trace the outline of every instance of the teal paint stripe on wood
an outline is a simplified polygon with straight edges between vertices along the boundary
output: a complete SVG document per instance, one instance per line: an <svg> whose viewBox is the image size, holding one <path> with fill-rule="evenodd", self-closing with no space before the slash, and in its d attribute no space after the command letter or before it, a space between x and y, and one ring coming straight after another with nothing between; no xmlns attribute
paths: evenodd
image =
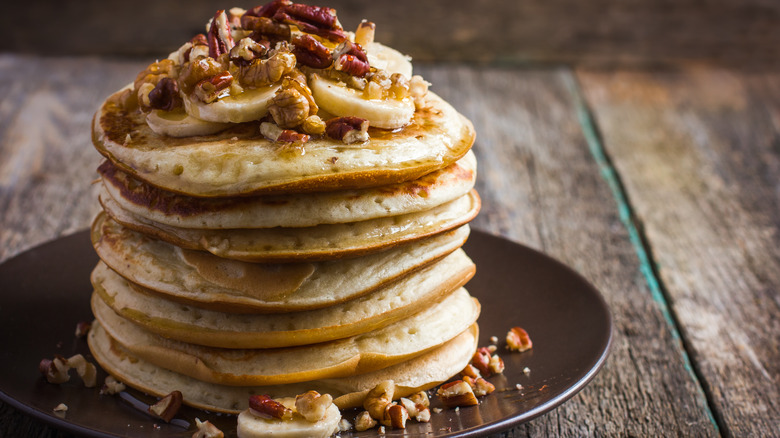
<svg viewBox="0 0 780 438"><path fill-rule="evenodd" d="M601 176L605 179L609 186L617 205L620 219L626 228L640 263L640 269L647 283L653 299L658 305L669 327L672 336L677 342L686 369L696 383L698 390L700 403L705 407L710 421L720 434L723 429L713 413L713 403L705 393L702 383L702 377L693 367L689 355L679 331L679 326L668 305L668 300L656 271L653 267L653 261L644 239L638 228L636 219L624 188L616 171L605 151L604 146L595 121L581 91L580 87L572 72L566 72L563 78L572 97L582 131L589 149L599 168Z"/></svg>

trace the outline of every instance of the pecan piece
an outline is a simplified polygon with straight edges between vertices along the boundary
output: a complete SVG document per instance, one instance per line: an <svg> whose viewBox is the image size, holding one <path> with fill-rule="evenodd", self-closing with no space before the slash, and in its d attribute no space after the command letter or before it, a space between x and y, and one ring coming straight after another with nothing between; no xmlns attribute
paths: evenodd
<svg viewBox="0 0 780 438"><path fill-rule="evenodd" d="M372 418L379 420L384 418L385 409L390 405L394 397L395 387L394 381L388 380L379 383L379 384L369 391L363 403L363 408L369 413Z"/></svg>
<svg viewBox="0 0 780 438"><path fill-rule="evenodd" d="M331 41L340 42L347 40L347 35L343 30L336 16L336 11L331 8L292 3L284 5L277 10L273 16L274 19L281 22L294 25L303 32L318 35Z"/></svg>
<svg viewBox="0 0 780 438"><path fill-rule="evenodd" d="M362 20L357 29L355 33L355 42L363 46L374 42L375 32L376 27L375 23L366 20Z"/></svg>
<svg viewBox="0 0 780 438"><path fill-rule="evenodd" d="M157 403L149 406L148 411L151 415L161 419L166 422L170 422L177 413L182 404L183 398L181 391L175 390L159 400Z"/></svg>
<svg viewBox="0 0 780 438"><path fill-rule="evenodd" d="M75 331L75 336L79 338L82 338L86 336L89 332L91 327L91 323L86 321L81 321L77 323Z"/></svg>
<svg viewBox="0 0 780 438"><path fill-rule="evenodd" d="M257 6L247 11L243 16L265 17L269 18L274 16L275 13L281 8L292 4L291 0L274 0L264 5Z"/></svg>
<svg viewBox="0 0 780 438"><path fill-rule="evenodd" d="M212 77L224 70L221 64L214 59L209 57L203 57L184 64L179 74L178 81L179 88L186 94L190 94L194 89L197 83L206 78Z"/></svg>
<svg viewBox="0 0 780 438"><path fill-rule="evenodd" d="M283 89L275 95L269 108L270 113L277 125L283 128L292 128L303 123L309 115L309 104L307 98L294 88Z"/></svg>
<svg viewBox="0 0 780 438"><path fill-rule="evenodd" d="M293 415L292 410L287 408L283 404L276 401L266 395L254 395L250 397L249 402L250 409L258 416L268 418L272 418L288 420L292 419Z"/></svg>
<svg viewBox="0 0 780 438"><path fill-rule="evenodd" d="M252 60L264 57L268 51L268 47L255 41L251 38L247 37L240 40L230 51L230 59L236 66L246 66L250 64Z"/></svg>
<svg viewBox="0 0 780 438"><path fill-rule="evenodd" d="M154 109L158 109L166 111L170 111L183 105L183 101L179 94L178 86L176 81L169 77L166 77L161 79L153 89L148 93L149 107Z"/></svg>
<svg viewBox="0 0 780 438"><path fill-rule="evenodd" d="M70 377L68 373L70 368L65 358L61 356L55 356L55 360L46 359L42 359L39 365L39 370L44 376L49 383L60 384L69 381Z"/></svg>
<svg viewBox="0 0 780 438"><path fill-rule="evenodd" d="M476 405L479 403L470 385L466 382L462 380L456 380L440 387L437 393L444 405L449 408L464 406L469 406Z"/></svg>
<svg viewBox="0 0 780 438"><path fill-rule="evenodd" d="M405 425L410 416L408 411L403 405L395 404L389 404L384 411L383 417L380 423L386 426L390 426L397 429L405 429Z"/></svg>
<svg viewBox="0 0 780 438"><path fill-rule="evenodd" d="M209 56L215 59L221 55L230 52L234 44L231 32L231 27L227 15L224 10L218 10L215 14L209 28L207 39L209 48Z"/></svg>
<svg viewBox="0 0 780 438"><path fill-rule="evenodd" d="M196 84L193 91L196 97L205 103L211 103L218 99L228 92L229 92L230 86L233 80L233 76L227 71L222 71L216 75L203 79Z"/></svg>
<svg viewBox="0 0 780 438"><path fill-rule="evenodd" d="M368 411L363 411L359 413L355 420L355 428L358 432L363 431L373 428L377 425L377 421L373 418L371 416Z"/></svg>
<svg viewBox="0 0 780 438"><path fill-rule="evenodd" d="M296 36L293 40L293 53L300 64L314 68L323 69L329 67L333 62L331 55L330 50L314 38L309 35L305 35Z"/></svg>
<svg viewBox="0 0 780 438"><path fill-rule="evenodd" d="M267 59L254 59L249 65L240 67L238 75L239 83L246 86L255 87L265 86L279 81L283 76L291 72L295 67L296 61L295 57L291 53L283 51L279 51Z"/></svg>
<svg viewBox="0 0 780 438"><path fill-rule="evenodd" d="M366 54L360 45L349 41L345 41L339 45L333 53L334 65L335 70L345 72L353 76L364 77L370 70L369 62Z"/></svg>
<svg viewBox="0 0 780 438"><path fill-rule="evenodd" d="M321 394L316 391L311 390L303 394L296 396L295 405L297 412L303 416L307 421L314 422L321 420L325 415L333 400L332 396L328 394Z"/></svg>
<svg viewBox="0 0 780 438"><path fill-rule="evenodd" d="M523 328L519 327L513 327L507 332L506 339L507 346L510 350L515 351L523 352L528 350L532 348L532 342L529 335Z"/></svg>
<svg viewBox="0 0 780 438"><path fill-rule="evenodd" d="M326 134L333 139L340 140L347 144L363 142L367 141L369 137L367 130L370 123L365 119L352 116L346 116L329 119L326 123Z"/></svg>
<svg viewBox="0 0 780 438"><path fill-rule="evenodd" d="M490 369L491 353L486 347L478 348L472 358L471 364L480 372L480 374L488 378L492 373Z"/></svg>
<svg viewBox="0 0 780 438"><path fill-rule="evenodd" d="M252 31L249 37L258 42L263 41L273 42L284 41L290 41L291 37L291 30L288 24L279 22L267 17L257 17L245 15L242 19L246 29Z"/></svg>
<svg viewBox="0 0 780 438"><path fill-rule="evenodd" d="M196 418L195 423L197 430L195 434L193 434L193 438L224 438L224 433L209 421L202 421Z"/></svg>

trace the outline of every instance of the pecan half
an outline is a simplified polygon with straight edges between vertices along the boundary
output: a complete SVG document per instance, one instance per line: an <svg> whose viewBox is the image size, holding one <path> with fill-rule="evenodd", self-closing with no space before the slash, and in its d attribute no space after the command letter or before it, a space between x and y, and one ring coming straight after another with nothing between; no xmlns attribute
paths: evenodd
<svg viewBox="0 0 780 438"><path fill-rule="evenodd" d="M170 111L176 108L183 106L182 98L180 97L177 82L169 76L161 79L153 89L148 93L149 107L154 109L158 109L166 111Z"/></svg>
<svg viewBox="0 0 780 438"><path fill-rule="evenodd" d="M370 70L369 62L366 54L360 45L349 41L343 41L336 49L333 53L334 65L335 70L345 72L353 76L362 77L366 75Z"/></svg>
<svg viewBox="0 0 780 438"><path fill-rule="evenodd" d="M249 37L257 41L266 41L274 43L280 41L290 41L291 37L291 30L288 24L279 22L267 17L257 17L245 15L242 19L246 29L252 31Z"/></svg>
<svg viewBox="0 0 780 438"><path fill-rule="evenodd" d="M300 64L314 68L323 69L329 67L333 62L331 55L330 50L321 43L311 36L305 34L293 38L293 53Z"/></svg>
<svg viewBox="0 0 780 438"><path fill-rule="evenodd" d="M341 42L347 40L347 34L343 30L336 16L336 11L331 8L292 3L279 7L273 16L274 19L281 22L294 25L303 32L314 34L335 42Z"/></svg>
<svg viewBox="0 0 780 438"><path fill-rule="evenodd" d="M203 79L196 84L193 92L195 96L205 103L211 103L218 99L228 91L233 80L233 76L227 71L223 71L208 78Z"/></svg>
<svg viewBox="0 0 780 438"><path fill-rule="evenodd" d="M293 412L282 404L274 400L270 397L266 395L254 395L249 398L249 403L250 409L259 416L269 418L283 419L290 420L293 416Z"/></svg>
<svg viewBox="0 0 780 438"><path fill-rule="evenodd" d="M264 5L257 6L247 11L243 16L266 17L273 17L276 12L281 8L292 4L291 0L274 0Z"/></svg>
<svg viewBox="0 0 780 438"><path fill-rule="evenodd" d="M386 407L383 417L380 423L386 426L390 426L397 429L405 429L405 425L410 416L408 410L403 405L395 404L391 404Z"/></svg>
<svg viewBox="0 0 780 438"><path fill-rule="evenodd" d="M182 404L183 397L181 391L175 390L159 400L157 403L149 406L148 411L151 415L161 419L166 422L170 422L177 413Z"/></svg>
<svg viewBox="0 0 780 438"><path fill-rule="evenodd" d="M231 27L227 15L224 10L218 10L214 16L209 29L207 38L209 49L209 56L215 59L221 55L230 52L234 44L231 32Z"/></svg>
<svg viewBox="0 0 780 438"><path fill-rule="evenodd" d="M346 116L329 119L326 123L326 134L331 138L342 141L346 144L358 143L367 141L369 138L368 132L369 122L365 119L352 116Z"/></svg>

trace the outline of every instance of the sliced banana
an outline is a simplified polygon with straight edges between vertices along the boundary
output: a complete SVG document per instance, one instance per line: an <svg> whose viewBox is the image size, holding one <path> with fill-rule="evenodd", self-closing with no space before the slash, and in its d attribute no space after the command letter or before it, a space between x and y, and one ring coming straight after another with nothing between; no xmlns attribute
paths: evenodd
<svg viewBox="0 0 780 438"><path fill-rule="evenodd" d="M311 438L316 437L327 438L337 431L341 415L339 409L335 404L331 404L327 409L325 416L316 422L311 422L297 415L292 420L265 419L254 415L249 409L239 413L237 424L237 433L240 438L279 437L300 437ZM284 398L277 400L290 409L294 409L295 398Z"/></svg>
<svg viewBox="0 0 780 438"><path fill-rule="evenodd" d="M316 103L325 111L336 116L356 116L368 120L370 126L386 129L394 129L403 127L411 121L415 111L414 101L409 97L399 100L390 98L385 100L364 98L362 91L355 90L337 82L314 75L309 79L309 85Z"/></svg>
<svg viewBox="0 0 780 438"><path fill-rule="evenodd" d="M409 57L394 49L377 42L373 42L363 46L369 60L369 64L376 68L385 70L390 73L402 73L407 79L412 77L413 68Z"/></svg>
<svg viewBox="0 0 780 438"><path fill-rule="evenodd" d="M202 102L191 96L183 96L185 111L191 116L205 121L223 123L241 123L260 119L266 115L273 98L282 84L278 83L269 87L253 89L246 89L241 94L228 96L208 104Z"/></svg>
<svg viewBox="0 0 780 438"><path fill-rule="evenodd" d="M219 132L231 125L227 123L209 122L195 118L186 113L183 108L179 108L172 111L153 110L146 117L146 121L149 126L155 133L172 137L185 137L207 135Z"/></svg>

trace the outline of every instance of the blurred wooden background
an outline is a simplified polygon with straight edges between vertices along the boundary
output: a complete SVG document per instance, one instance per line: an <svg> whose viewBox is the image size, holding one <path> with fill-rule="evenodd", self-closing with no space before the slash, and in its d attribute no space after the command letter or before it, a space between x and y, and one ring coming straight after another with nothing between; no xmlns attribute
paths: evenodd
<svg viewBox="0 0 780 438"><path fill-rule="evenodd" d="M337 10L342 23L347 30L353 30L362 18L370 18L378 24L378 40L411 55L418 61L435 62L444 61L510 64L569 63L647 65L702 61L744 66L776 66L780 57L780 2L773 0L600 0L593 1L547 0L492 1L488 0L452 1L387 0L379 1L334 0L326 2ZM180 1L139 0L121 2L92 0L67 1L40 0L19 3L12 9L0 14L0 50L51 55L156 56L173 50L196 33L203 32L205 20L217 10L238 6L248 8L263 2L232 1L218 2L204 0Z"/></svg>

